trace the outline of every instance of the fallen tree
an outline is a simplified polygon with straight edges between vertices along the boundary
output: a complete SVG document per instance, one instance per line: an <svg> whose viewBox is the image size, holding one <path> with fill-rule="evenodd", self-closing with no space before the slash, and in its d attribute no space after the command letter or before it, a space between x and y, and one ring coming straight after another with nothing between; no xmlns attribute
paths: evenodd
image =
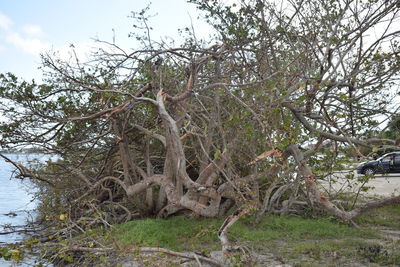
<svg viewBox="0 0 400 267"><path fill-rule="evenodd" d="M340 168L354 156L366 158L370 152L381 152L400 149L396 138L388 138L380 131L398 110L399 33L395 26L398 22L399 10L397 1L371 1L367 3L352 1L338 1L286 2L280 7L271 2L259 1L243 2L236 6L223 6L213 1L191 1L207 14L209 22L216 30L217 38L206 44L189 37L187 42L176 48L150 40L147 35L138 37L145 46L135 51L125 51L116 45L103 42L107 47L100 50L90 62L83 63L78 59L66 62L49 55L43 55L43 63L48 79L42 84L23 82L11 74L0 74L0 109L5 118L0 124L2 148L14 148L29 145L58 156L58 161L49 161L33 171L13 161L22 178L32 178L40 188L40 210L45 216L56 217L65 214L71 224L65 229L74 232L100 224L107 225L147 216L167 217L177 213L188 212L197 216L212 217L227 215L233 210L260 215L269 214L301 213L304 206L316 202L318 207L346 221L370 209L399 203L399 196L364 205L348 211L339 208L318 190L316 179ZM238 217L234 217L219 233L224 248L229 247L226 231ZM368 37L378 28L383 29L376 38Z"/></svg>

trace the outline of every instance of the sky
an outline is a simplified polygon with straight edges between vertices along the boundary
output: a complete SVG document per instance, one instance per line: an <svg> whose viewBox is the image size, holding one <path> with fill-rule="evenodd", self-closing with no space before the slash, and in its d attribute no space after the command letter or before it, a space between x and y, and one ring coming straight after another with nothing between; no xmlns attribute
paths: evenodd
<svg viewBox="0 0 400 267"><path fill-rule="evenodd" d="M40 80L41 72L38 68L40 64L40 53L48 51L60 51L61 55L68 52L72 43L81 56L89 54L92 48L96 46L95 38L111 42L114 38L116 43L125 48L134 48L132 39L128 38L128 34L133 31L133 20L129 17L132 11L139 11L147 6L150 2L143 0L21 0L0 0L0 73L10 72L27 80L33 79ZM185 2L185 0L153 0L151 2L149 14L156 15L149 21L154 30L151 36L155 38L166 37L178 38L178 28L183 28L194 24L196 34L200 37L205 37L209 35L211 30L205 23L198 19L199 13L193 5Z"/></svg>

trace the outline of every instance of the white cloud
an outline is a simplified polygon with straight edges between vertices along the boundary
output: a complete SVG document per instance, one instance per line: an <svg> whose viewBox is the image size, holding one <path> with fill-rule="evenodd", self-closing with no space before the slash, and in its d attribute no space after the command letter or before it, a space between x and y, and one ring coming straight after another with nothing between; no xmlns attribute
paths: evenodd
<svg viewBox="0 0 400 267"><path fill-rule="evenodd" d="M59 46L50 43L34 37L10 31L4 38L7 43L17 49L21 50L26 53L32 55L37 56L41 53L48 52L53 53L62 60L69 60L74 59L75 55L79 58L80 61L87 61L93 49L96 45L92 42L78 42L73 44L67 44ZM6 48L0 44L0 52Z"/></svg>
<svg viewBox="0 0 400 267"><path fill-rule="evenodd" d="M38 25L33 24L29 24L24 26L23 25L22 30L23 32L31 36L39 35L43 34L43 32L40 26Z"/></svg>
<svg viewBox="0 0 400 267"><path fill-rule="evenodd" d="M13 32L15 33L11 33L6 36L6 41L16 47L21 49L26 53L31 54L36 56L40 53L51 48L50 44L44 42L39 39L35 38L26 38L22 37L19 33Z"/></svg>
<svg viewBox="0 0 400 267"><path fill-rule="evenodd" d="M40 52L50 49L51 45L39 39L34 37L35 36L43 34L43 32L40 26L35 24L28 24L22 27L20 27L18 31L12 27L13 21L7 16L0 12L0 31L2 28L5 32L3 36L0 36L0 52L6 49L6 47L10 45L16 48L21 50L26 53L33 55L38 56Z"/></svg>
<svg viewBox="0 0 400 267"><path fill-rule="evenodd" d="M6 30L8 30L13 23L11 19L2 13L0 11L0 28Z"/></svg>

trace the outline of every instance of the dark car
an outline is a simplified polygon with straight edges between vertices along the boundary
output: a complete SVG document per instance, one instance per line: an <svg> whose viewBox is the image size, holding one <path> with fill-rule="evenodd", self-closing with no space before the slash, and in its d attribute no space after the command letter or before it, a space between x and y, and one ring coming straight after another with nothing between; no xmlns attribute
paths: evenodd
<svg viewBox="0 0 400 267"><path fill-rule="evenodd" d="M386 154L375 160L363 163L357 168L357 173L360 174L370 175L376 173L400 173L400 152L392 152L387 154Z"/></svg>

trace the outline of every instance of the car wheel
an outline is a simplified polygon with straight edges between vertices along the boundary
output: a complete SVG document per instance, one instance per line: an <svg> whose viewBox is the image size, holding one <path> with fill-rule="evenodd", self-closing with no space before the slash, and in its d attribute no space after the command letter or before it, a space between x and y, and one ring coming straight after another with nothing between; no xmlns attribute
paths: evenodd
<svg viewBox="0 0 400 267"><path fill-rule="evenodd" d="M374 169L370 168L366 168L364 171L364 174L367 175L371 175L375 173Z"/></svg>

